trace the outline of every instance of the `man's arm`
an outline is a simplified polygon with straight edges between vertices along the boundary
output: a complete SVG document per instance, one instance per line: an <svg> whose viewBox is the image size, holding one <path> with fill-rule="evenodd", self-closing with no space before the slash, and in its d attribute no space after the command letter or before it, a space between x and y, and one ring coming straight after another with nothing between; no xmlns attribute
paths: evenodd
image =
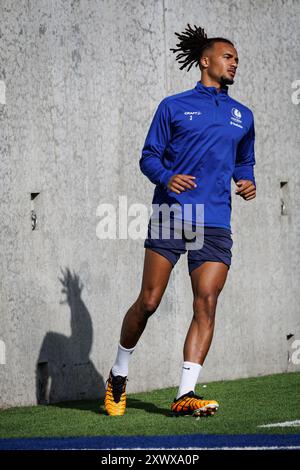
<svg viewBox="0 0 300 470"><path fill-rule="evenodd" d="M238 145L236 158L235 167L233 174L233 178L238 187L235 194L238 194L247 200L254 198L256 194L256 183L254 174L255 156L254 144L255 142L255 133L254 118L252 113L252 121L249 130L239 143Z"/></svg>
<svg viewBox="0 0 300 470"><path fill-rule="evenodd" d="M169 110L166 104L166 99L163 99L160 103L155 113L146 138L139 163L142 173L146 175L153 184L161 184L178 194L187 189L194 189L196 185L192 180L196 178L191 175L175 174L164 166L162 159L165 150L171 138L171 120Z"/></svg>
<svg viewBox="0 0 300 470"><path fill-rule="evenodd" d="M151 123L144 145L139 163L142 173L146 175L153 184L162 184L167 187L168 182L173 174L173 172L165 167L162 162L162 157L171 137L171 126L169 110L166 105L165 99L163 99L158 106Z"/></svg>

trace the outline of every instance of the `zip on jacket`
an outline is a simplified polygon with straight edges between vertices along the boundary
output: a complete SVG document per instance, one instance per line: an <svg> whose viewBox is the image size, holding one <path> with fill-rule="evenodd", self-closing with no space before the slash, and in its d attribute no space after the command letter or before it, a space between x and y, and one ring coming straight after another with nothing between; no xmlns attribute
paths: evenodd
<svg viewBox="0 0 300 470"><path fill-rule="evenodd" d="M231 177L236 182L242 179L251 180L256 187L254 172L255 159L254 144L255 138L254 117L251 110L228 95L228 86L224 85L218 93L216 87L206 87L199 80L194 88L165 98L160 102L153 118L146 137L139 163L142 173L146 175L155 186L152 204L159 204L166 203L170 205L175 203L195 205L204 204L204 226L222 227L231 230ZM178 194L166 187L170 179L174 174L187 174L197 177L193 180L197 185L196 189L188 189ZM202 224L196 217L196 213L193 209L192 222Z"/></svg>

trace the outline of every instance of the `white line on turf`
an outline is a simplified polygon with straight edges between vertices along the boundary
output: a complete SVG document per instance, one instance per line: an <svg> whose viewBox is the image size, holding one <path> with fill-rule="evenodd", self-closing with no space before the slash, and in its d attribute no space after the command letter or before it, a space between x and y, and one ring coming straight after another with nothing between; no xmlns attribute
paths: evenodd
<svg viewBox="0 0 300 470"><path fill-rule="evenodd" d="M293 421L289 421L278 423L273 423L256 426L259 427L264 428L281 427L299 427L300 425L300 420L297 420Z"/></svg>

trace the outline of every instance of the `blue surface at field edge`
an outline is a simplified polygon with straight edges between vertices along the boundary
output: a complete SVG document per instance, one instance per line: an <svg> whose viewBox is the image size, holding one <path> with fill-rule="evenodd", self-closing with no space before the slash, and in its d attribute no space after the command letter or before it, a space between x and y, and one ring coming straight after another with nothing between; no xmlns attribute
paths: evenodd
<svg viewBox="0 0 300 470"><path fill-rule="evenodd" d="M0 450L65 450L78 449L101 450L124 449L174 449L178 448L182 449L187 448L203 449L226 448L300 448L300 434L256 434L234 435L191 434L193 435L157 436L103 436L81 437L62 437L40 438L21 438L0 439Z"/></svg>

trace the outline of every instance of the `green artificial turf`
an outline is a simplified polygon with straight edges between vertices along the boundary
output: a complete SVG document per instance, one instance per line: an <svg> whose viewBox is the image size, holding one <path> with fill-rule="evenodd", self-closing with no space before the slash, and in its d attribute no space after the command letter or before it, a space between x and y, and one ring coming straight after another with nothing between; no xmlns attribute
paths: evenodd
<svg viewBox="0 0 300 470"><path fill-rule="evenodd" d="M61 403L47 406L23 407L12 408L0 411L0 438L19 437L34 437L124 435L169 435L202 433L225 434L268 433L272 434L299 433L300 427L259 428L257 425L289 421L300 420L300 373L286 373L254 378L214 382L208 383L205 389L198 384L195 392L209 399L215 399L220 403L220 409L214 417L196 419L191 417L174 418L170 412L170 405L178 388L163 389L145 393L129 394L127 398L127 407L126 414L121 417L111 417L106 415L103 406L103 401L86 401Z"/></svg>

